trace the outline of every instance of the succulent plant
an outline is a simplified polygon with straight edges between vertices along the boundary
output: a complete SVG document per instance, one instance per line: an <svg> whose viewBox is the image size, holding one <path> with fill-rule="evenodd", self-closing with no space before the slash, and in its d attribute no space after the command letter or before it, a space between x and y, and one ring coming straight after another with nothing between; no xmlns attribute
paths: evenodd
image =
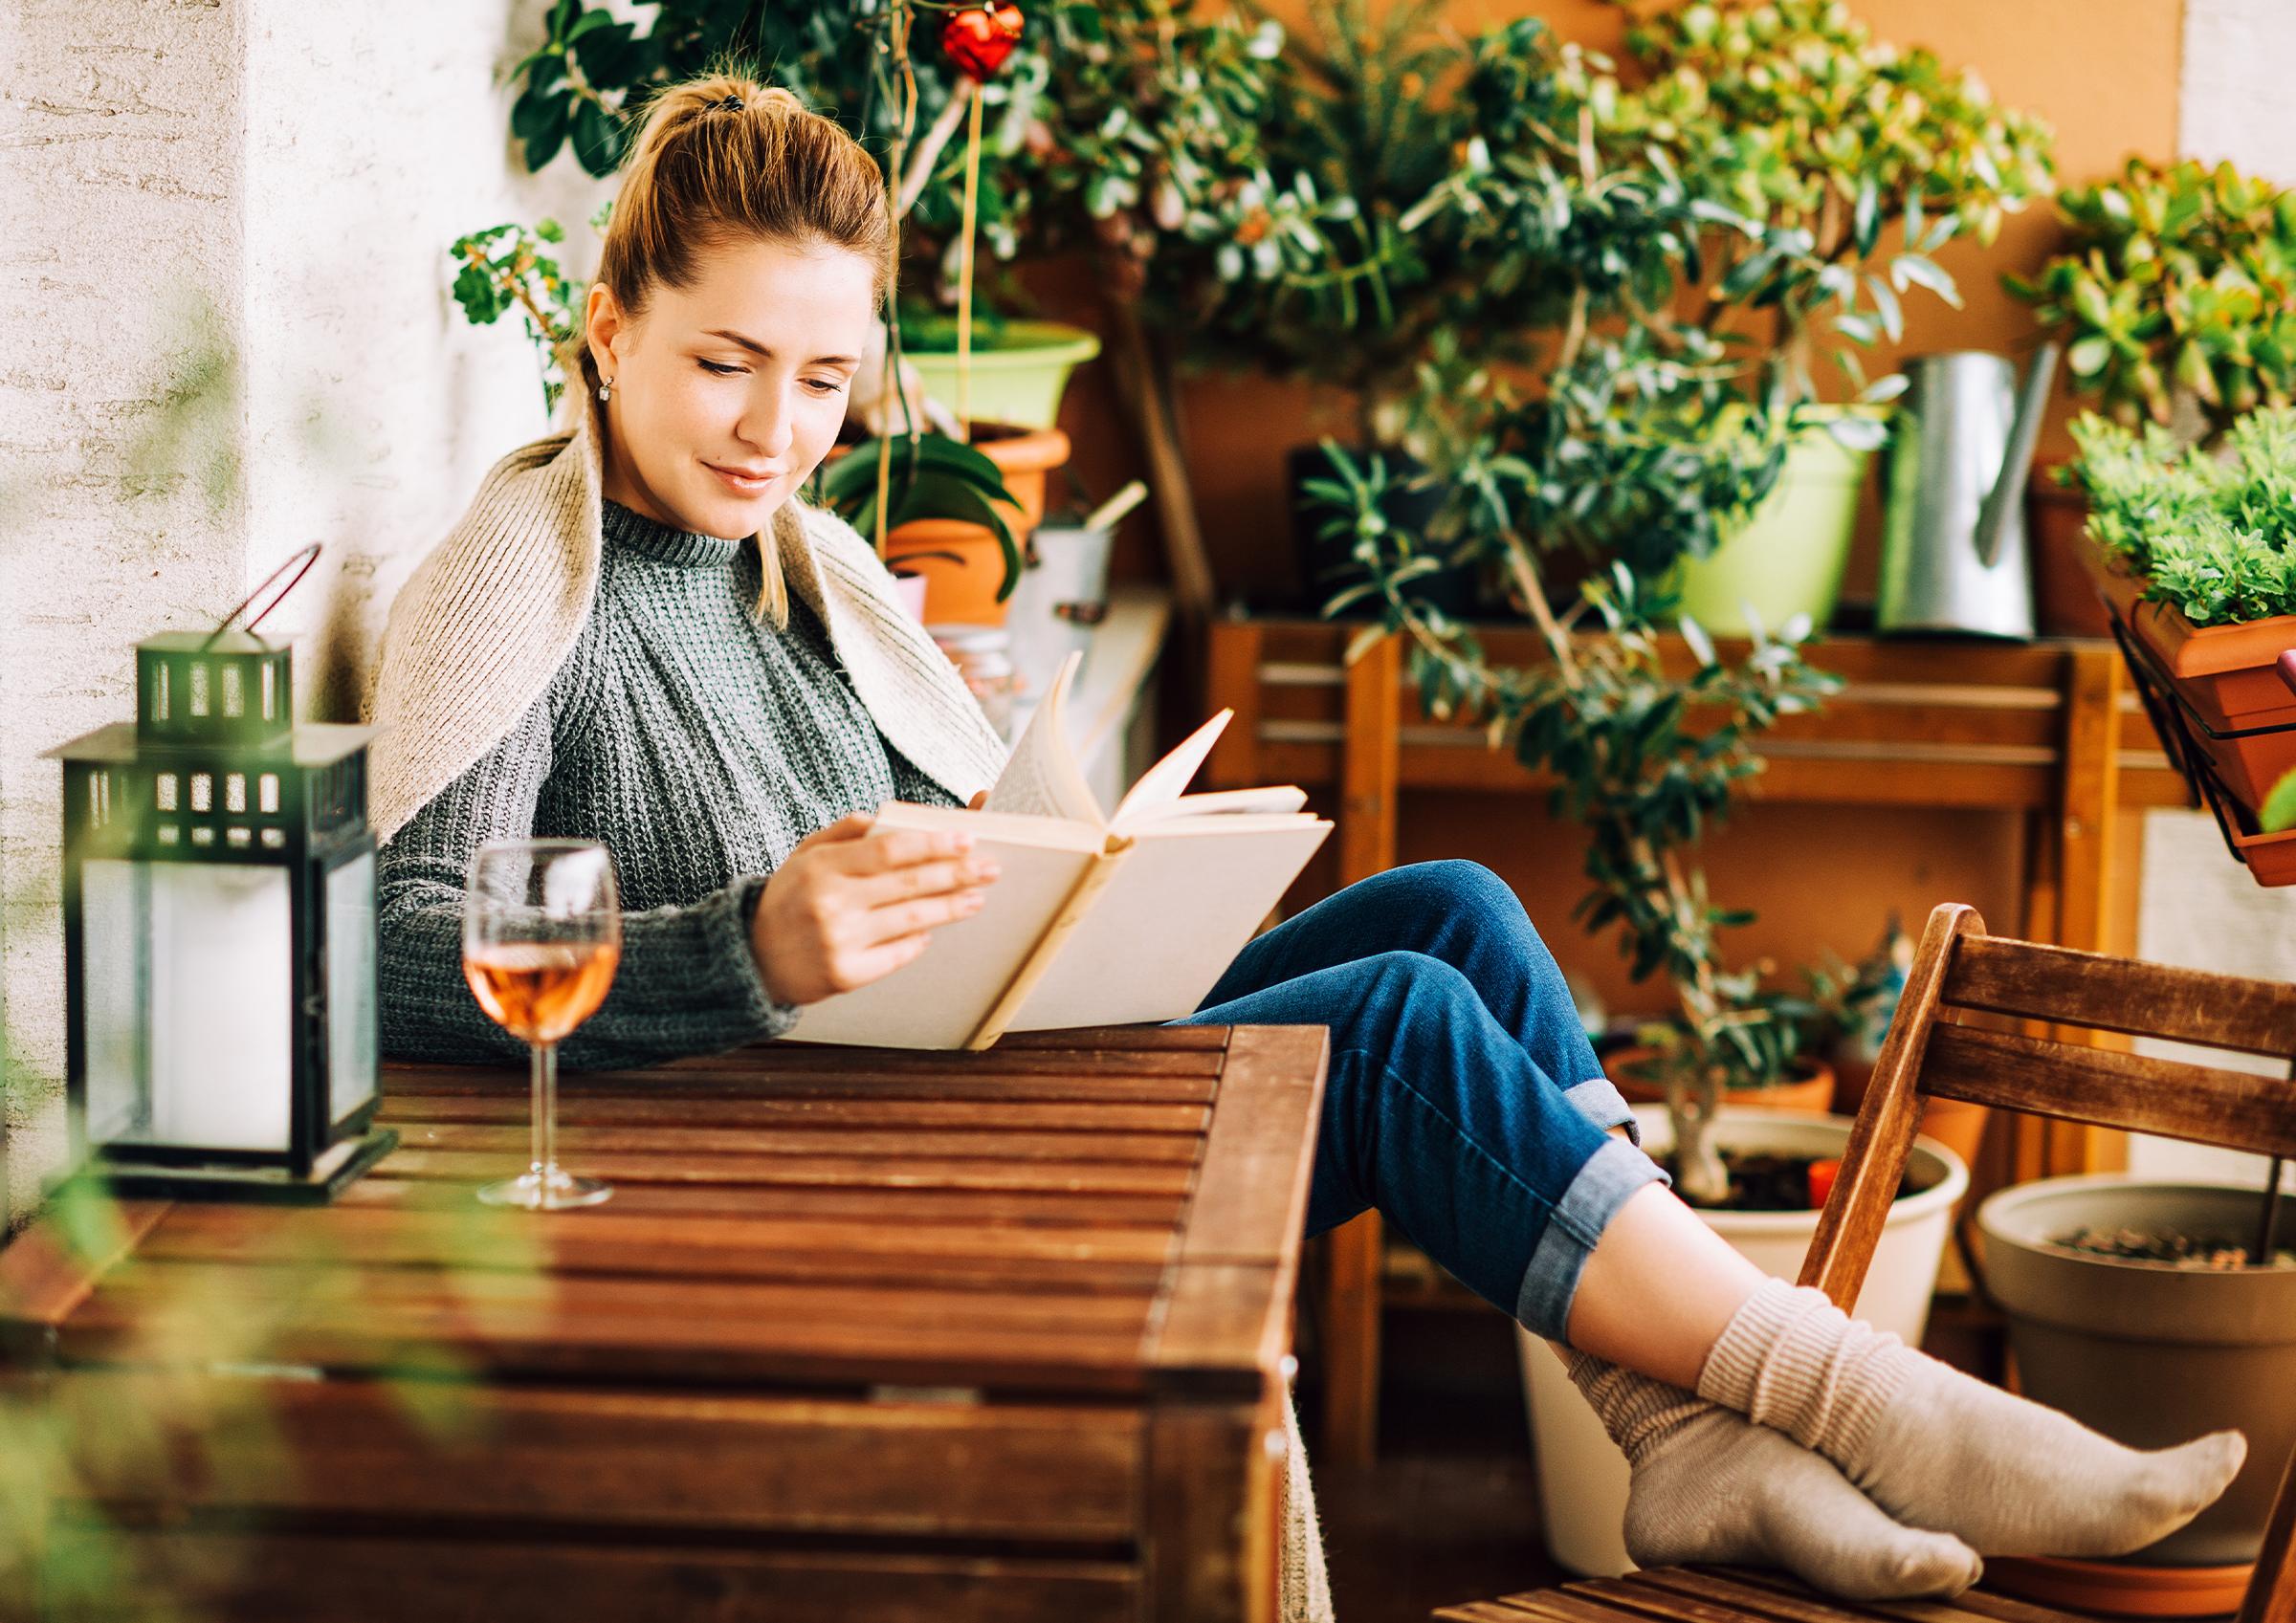
<svg viewBox="0 0 2296 1623"><path fill-rule="evenodd" d="M2197 406L2209 439L2219 437L2244 413L2296 399L2296 195L2241 174L2228 163L2210 168L2190 161L2165 166L2131 157L2119 179L2064 191L2057 201L2068 241L2033 278L2003 277L2011 292L2034 304L2039 320L2064 342L2073 383L2117 422L2171 424L2179 392Z"/></svg>

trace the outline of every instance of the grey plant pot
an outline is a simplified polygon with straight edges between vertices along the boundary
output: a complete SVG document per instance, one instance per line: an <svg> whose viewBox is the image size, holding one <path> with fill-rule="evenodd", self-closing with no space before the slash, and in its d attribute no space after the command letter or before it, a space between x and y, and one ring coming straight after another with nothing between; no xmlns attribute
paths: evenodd
<svg viewBox="0 0 2296 1623"><path fill-rule="evenodd" d="M2263 1198L2257 1188L2106 1175L2047 1179L2002 1190L1979 1206L1987 1287L2005 1310L2022 1392L2132 1447L2164 1447L2228 1426L2246 1434L2248 1461L2224 1496L2184 1528L2127 1559L2152 1565L2217 1566L2253 1562L2258 1552L2279 1479L2296 1443L2296 1268L2216 1272L2092 1256L2052 1244L2051 1239L2086 1225L2246 1236L2254 1233ZM2281 1229L2284 1248L2296 1214Z"/></svg>

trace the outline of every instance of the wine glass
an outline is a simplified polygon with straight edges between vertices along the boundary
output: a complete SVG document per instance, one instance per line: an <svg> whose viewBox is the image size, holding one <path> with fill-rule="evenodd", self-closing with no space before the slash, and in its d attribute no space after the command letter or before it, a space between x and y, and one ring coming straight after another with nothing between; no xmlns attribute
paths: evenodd
<svg viewBox="0 0 2296 1623"><path fill-rule="evenodd" d="M532 1165L526 1173L480 1188L480 1201L533 1210L558 1210L598 1204L613 1193L603 1181L570 1176L555 1162L556 1045L598 1009L612 982L620 956L621 924L613 860L603 844L582 840L521 840L487 843L476 852L468 874L462 957L465 977L484 1013L532 1047Z"/></svg>

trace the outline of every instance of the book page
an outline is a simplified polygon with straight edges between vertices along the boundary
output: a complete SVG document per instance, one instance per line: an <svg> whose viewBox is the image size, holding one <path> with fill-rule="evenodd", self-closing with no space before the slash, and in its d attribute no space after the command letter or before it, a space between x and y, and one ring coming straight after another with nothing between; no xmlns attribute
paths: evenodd
<svg viewBox="0 0 2296 1623"><path fill-rule="evenodd" d="M1134 808L1126 820L1134 828L1177 818L1251 814L1288 814L1299 811L1307 802L1306 791L1294 785L1286 785L1203 792L1185 795L1169 803Z"/></svg>
<svg viewBox="0 0 2296 1623"><path fill-rule="evenodd" d="M932 928L927 948L916 958L866 985L804 1006L784 1041L952 1050L963 1044L1004 991L1105 842L1105 835L1066 824L993 818L950 808L886 802L877 811L879 827L960 828L975 834L975 853L993 856L1003 871L984 889L985 902L979 913Z"/></svg>
<svg viewBox="0 0 2296 1623"><path fill-rule="evenodd" d="M1028 721L982 807L985 811L1074 820L1101 828L1106 820L1076 760L1066 732L1064 698L1083 657L1080 651L1071 651Z"/></svg>
<svg viewBox="0 0 2296 1623"><path fill-rule="evenodd" d="M1124 797L1109 820L1110 828L1121 832L1173 801L1178 801L1233 714L1232 708L1224 708L1147 771Z"/></svg>
<svg viewBox="0 0 2296 1623"><path fill-rule="evenodd" d="M1141 833L1005 1029L1018 1031L1172 1020L1192 1013L1335 826L1327 819L1294 817L1186 819L1155 824Z"/></svg>

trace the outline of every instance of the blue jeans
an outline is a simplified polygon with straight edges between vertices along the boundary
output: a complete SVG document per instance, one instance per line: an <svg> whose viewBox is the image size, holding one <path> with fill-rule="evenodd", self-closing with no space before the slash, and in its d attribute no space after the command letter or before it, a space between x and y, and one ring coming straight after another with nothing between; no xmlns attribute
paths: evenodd
<svg viewBox="0 0 2296 1623"><path fill-rule="evenodd" d="M1353 884L1248 942L1194 1013L1164 1024L1314 1024L1329 1026L1331 1048L1307 1222L1312 1237L1373 1208L1459 1280L1537 1334L1561 1341L1580 1272L1605 1224L1633 1193L1667 1174L1636 1148L1605 1131L1633 1118L1593 1054L1559 970L1510 887L1477 862L1446 860L1407 865Z"/></svg>

